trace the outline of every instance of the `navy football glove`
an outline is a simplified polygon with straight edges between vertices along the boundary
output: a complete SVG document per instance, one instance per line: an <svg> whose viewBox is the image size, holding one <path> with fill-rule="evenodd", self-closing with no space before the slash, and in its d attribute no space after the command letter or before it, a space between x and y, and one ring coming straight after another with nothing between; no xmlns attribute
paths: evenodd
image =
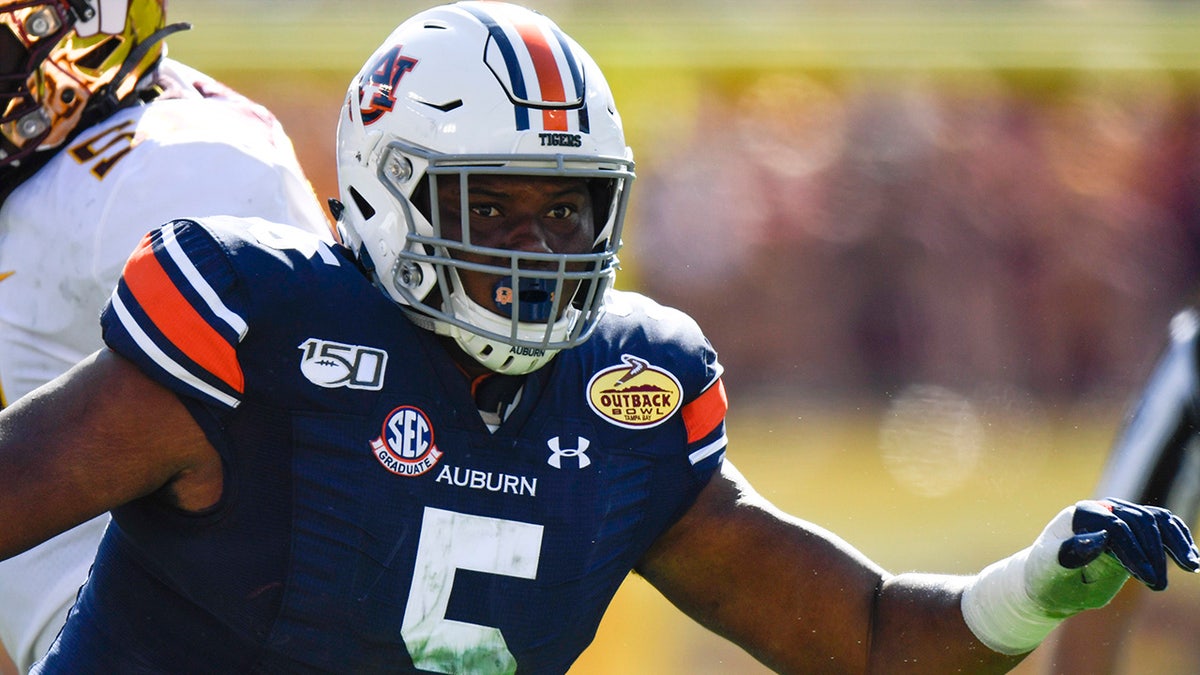
<svg viewBox="0 0 1200 675"><path fill-rule="evenodd" d="M1098 501L1079 502L1076 506L1071 526L1076 535L1064 541L1059 550L1059 562L1064 568L1075 569L1086 566L1106 551L1112 554L1129 574L1154 590L1164 590L1167 585L1167 555L1180 567L1191 572L1200 572L1200 553L1188 528L1178 516L1163 508L1135 504L1115 497ZM1084 581L1089 582L1085 570Z"/></svg>

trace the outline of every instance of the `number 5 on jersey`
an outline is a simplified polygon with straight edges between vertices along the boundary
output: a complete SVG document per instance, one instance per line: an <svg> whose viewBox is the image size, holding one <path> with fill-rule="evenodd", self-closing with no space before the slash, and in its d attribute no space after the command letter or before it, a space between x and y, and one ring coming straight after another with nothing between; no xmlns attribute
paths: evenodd
<svg viewBox="0 0 1200 675"><path fill-rule="evenodd" d="M403 620L402 637L416 667L440 673L514 673L517 665L498 628L446 619L446 614L457 569L529 579L536 577L544 526L467 514L425 507L411 586Z"/></svg>

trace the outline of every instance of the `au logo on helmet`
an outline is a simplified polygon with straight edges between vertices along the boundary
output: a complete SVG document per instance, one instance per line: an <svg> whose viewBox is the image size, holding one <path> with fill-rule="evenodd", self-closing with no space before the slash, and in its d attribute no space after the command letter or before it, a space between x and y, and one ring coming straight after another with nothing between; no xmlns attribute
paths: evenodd
<svg viewBox="0 0 1200 675"><path fill-rule="evenodd" d="M396 100L395 92L402 77L417 65L417 59L401 55L402 45L396 45L382 54L377 60L370 71L364 74L359 83L359 103L363 124L370 125L386 112L393 110Z"/></svg>
<svg viewBox="0 0 1200 675"><path fill-rule="evenodd" d="M588 402L594 412L617 426L633 429L642 429L656 426L669 418L680 406L682 387L673 374L642 359L625 353L621 358L622 363L604 369L593 375L587 386Z"/></svg>

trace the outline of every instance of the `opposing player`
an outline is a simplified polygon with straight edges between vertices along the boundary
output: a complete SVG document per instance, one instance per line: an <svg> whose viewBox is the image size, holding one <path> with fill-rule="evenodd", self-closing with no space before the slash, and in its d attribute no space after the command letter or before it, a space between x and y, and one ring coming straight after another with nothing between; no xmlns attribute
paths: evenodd
<svg viewBox="0 0 1200 675"><path fill-rule="evenodd" d="M1114 444L1097 489L1101 493L1166 507L1194 521L1200 511L1200 339L1200 315L1193 307L1178 313L1170 322L1168 342L1135 405L1130 411ZM1144 596L1135 584L1122 592L1112 607L1069 622L1059 631L1049 661L1054 673L1098 675L1117 672L1125 634L1137 612L1138 601Z"/></svg>
<svg viewBox="0 0 1200 675"><path fill-rule="evenodd" d="M102 346L95 323L130 251L146 232L175 216L221 214L264 217L319 234L330 232L326 219L282 129L268 111L182 64L164 58L163 37L182 26L165 26L164 0L0 0L0 386L0 402L11 403ZM23 673L49 647L86 576L108 516L101 516L23 555L0 564L0 637Z"/></svg>
<svg viewBox="0 0 1200 675"><path fill-rule="evenodd" d="M147 236L130 258L101 320L107 347L0 414L0 556L16 552L101 511L114 511L92 573L39 672L564 672L590 641L610 599L631 569L640 573L684 611L780 671L996 672L1010 668L1065 616L1106 602L1131 575L1161 590L1170 560L1194 573L1200 560L1188 529L1167 511L1116 501L1087 501L1062 510L1031 547L971 577L887 573L830 532L777 511L726 461L725 396L717 355L693 321L638 294L611 289L633 168L610 90L591 57L544 16L500 2L465 2L421 12L397 28L354 78L338 120L341 246L260 220L220 217L178 219Z"/></svg>

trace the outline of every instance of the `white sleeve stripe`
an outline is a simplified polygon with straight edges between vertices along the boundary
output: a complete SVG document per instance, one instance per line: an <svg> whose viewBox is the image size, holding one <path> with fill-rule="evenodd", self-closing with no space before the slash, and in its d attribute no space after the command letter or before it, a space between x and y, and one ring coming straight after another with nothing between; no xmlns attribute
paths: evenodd
<svg viewBox="0 0 1200 675"><path fill-rule="evenodd" d="M173 377L221 403L233 408L238 406L239 400L215 388L193 375L162 351L143 330L125 306L118 293L114 292L112 296L112 305L121 323L144 353Z"/></svg>
<svg viewBox="0 0 1200 675"><path fill-rule="evenodd" d="M163 228L163 243L171 258L183 273L191 285L200 295L212 312L221 319L238 334L239 341L244 338L248 330L248 326L241 317L225 306L218 294L211 287L195 267L179 245L176 239L173 227Z"/></svg>
<svg viewBox="0 0 1200 675"><path fill-rule="evenodd" d="M705 446L689 454L689 460L692 465L695 465L714 454L724 449L727 444L727 435L723 434L721 437Z"/></svg>

